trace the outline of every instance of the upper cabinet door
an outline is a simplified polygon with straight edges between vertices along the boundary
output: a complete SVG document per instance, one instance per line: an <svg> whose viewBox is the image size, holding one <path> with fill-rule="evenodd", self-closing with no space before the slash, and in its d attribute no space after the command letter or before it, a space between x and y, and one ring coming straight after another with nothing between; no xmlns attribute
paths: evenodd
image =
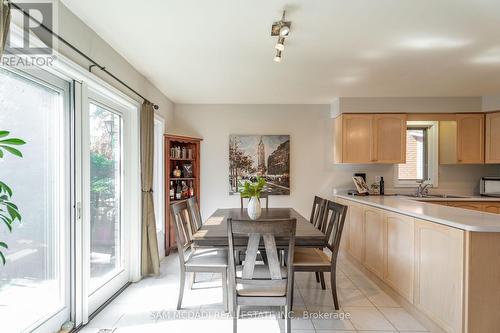
<svg viewBox="0 0 500 333"><path fill-rule="evenodd" d="M480 164L484 163L484 114L456 114L457 124L457 162L460 164Z"/></svg>
<svg viewBox="0 0 500 333"><path fill-rule="evenodd" d="M500 112L486 114L486 146L485 163L500 163Z"/></svg>
<svg viewBox="0 0 500 333"><path fill-rule="evenodd" d="M342 116L342 163L368 163L373 162L372 143L372 126L373 116L370 114L346 114Z"/></svg>
<svg viewBox="0 0 500 333"><path fill-rule="evenodd" d="M379 163L406 163L406 139L407 119L407 115L403 114L378 114L374 116L374 129L373 152L374 162Z"/></svg>

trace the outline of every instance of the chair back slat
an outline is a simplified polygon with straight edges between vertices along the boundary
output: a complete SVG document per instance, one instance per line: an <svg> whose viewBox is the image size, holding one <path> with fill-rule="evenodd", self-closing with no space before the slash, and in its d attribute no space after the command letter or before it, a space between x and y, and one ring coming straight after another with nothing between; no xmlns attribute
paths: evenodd
<svg viewBox="0 0 500 333"><path fill-rule="evenodd" d="M311 213L310 221L316 228L321 229L322 225L324 212L327 200L317 196L314 197L313 205Z"/></svg>
<svg viewBox="0 0 500 333"><path fill-rule="evenodd" d="M322 230L328 238L327 243L330 250L336 254L338 252L343 229L348 207L332 201L328 201L326 206L325 213L325 217L324 230Z"/></svg>
<svg viewBox="0 0 500 333"><path fill-rule="evenodd" d="M183 256L185 251L191 246L192 242L193 229L187 204L186 202L180 202L176 203L171 203L171 216L173 221L175 232L177 246L179 251L179 255Z"/></svg>
<svg viewBox="0 0 500 333"><path fill-rule="evenodd" d="M248 243L246 251L246 255L243 267L242 278L246 280L250 280L252 279L256 262L258 249L261 235L258 233L250 233L249 236Z"/></svg>
<svg viewBox="0 0 500 333"><path fill-rule="evenodd" d="M193 230L194 230L198 231L201 227L203 222L202 221L201 213L199 207L196 197L192 197L187 200L187 203L188 209L192 223Z"/></svg>
<svg viewBox="0 0 500 333"><path fill-rule="evenodd" d="M268 265L269 266L270 274L272 280L281 280L282 278L280 264L277 252L277 249L274 235L270 234L264 234L263 236L266 253Z"/></svg>

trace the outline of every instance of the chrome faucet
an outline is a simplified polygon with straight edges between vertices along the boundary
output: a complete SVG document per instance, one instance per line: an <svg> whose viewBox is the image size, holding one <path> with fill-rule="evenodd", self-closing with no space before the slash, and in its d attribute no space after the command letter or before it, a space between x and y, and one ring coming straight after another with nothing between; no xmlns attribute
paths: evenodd
<svg viewBox="0 0 500 333"><path fill-rule="evenodd" d="M425 184L425 181L427 180L421 180L416 182L420 185L417 188L416 193L416 197L423 197L428 195L429 189L430 187L431 189L433 185L430 183Z"/></svg>

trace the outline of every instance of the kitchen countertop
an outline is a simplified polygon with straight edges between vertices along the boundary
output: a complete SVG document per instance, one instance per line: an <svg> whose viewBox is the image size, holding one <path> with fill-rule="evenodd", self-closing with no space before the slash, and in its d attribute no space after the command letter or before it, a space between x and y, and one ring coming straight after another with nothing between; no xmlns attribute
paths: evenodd
<svg viewBox="0 0 500 333"><path fill-rule="evenodd" d="M500 232L500 214L487 213L465 209L440 205L418 201L422 198L413 198L402 196L355 196L344 194L337 194L336 197L390 211L424 220L430 221L464 230L476 232ZM457 201L457 198L429 198L428 201L439 201L437 199L444 201ZM466 201L482 201L476 199L466 198ZM499 201L497 197L494 201Z"/></svg>

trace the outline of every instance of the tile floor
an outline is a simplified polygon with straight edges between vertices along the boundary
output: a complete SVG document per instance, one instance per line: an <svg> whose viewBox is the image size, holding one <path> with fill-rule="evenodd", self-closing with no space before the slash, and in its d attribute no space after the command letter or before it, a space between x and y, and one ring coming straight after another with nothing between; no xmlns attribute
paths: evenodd
<svg viewBox="0 0 500 333"><path fill-rule="evenodd" d="M232 321L222 311L222 294L220 284L220 277L213 274L197 274L197 281L192 290L187 289L184 296L182 311L175 311L178 294L178 259L175 254L163 259L161 266L161 276L156 278L147 278L130 286L86 326L79 332L84 333L97 333L101 329L110 329L105 332L123 333L134 332L148 333L157 332L232 332ZM337 312L333 311L333 302L329 282L329 276L325 276L327 283L327 290L323 290L316 281L313 273L297 273L294 303L294 313L295 317L292 321L292 333L327 333L356 332L361 333L376 332L380 333L391 332L428 332L426 328L415 319L362 273L352 265L340 258L337 279L341 310ZM238 332L281 333L284 328L282 319L278 319L274 309L249 309L241 314L245 317L238 320Z"/></svg>

